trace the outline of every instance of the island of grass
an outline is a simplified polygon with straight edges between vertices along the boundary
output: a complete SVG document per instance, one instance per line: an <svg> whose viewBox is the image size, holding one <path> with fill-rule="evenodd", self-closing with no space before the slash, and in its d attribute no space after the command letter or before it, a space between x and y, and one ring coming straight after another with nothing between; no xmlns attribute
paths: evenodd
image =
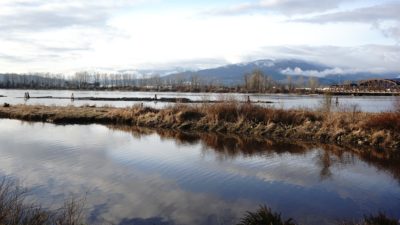
<svg viewBox="0 0 400 225"><path fill-rule="evenodd" d="M332 111L328 109L321 110L299 109L292 109L288 110L269 107L263 107L253 104L233 102L226 101L222 103L190 105L186 104L176 104L162 109L158 109L137 105L126 108L83 106L79 107L71 106L16 105L4 104L0 109L0 118L18 119L28 121L39 121L60 124L84 124L95 123L109 125L116 124L152 128L159 128L199 132L213 132L244 135L257 137L274 138L285 140L319 141L325 143L334 143L344 145L371 146L388 149L395 151L400 150L400 112L369 113L352 110Z"/></svg>

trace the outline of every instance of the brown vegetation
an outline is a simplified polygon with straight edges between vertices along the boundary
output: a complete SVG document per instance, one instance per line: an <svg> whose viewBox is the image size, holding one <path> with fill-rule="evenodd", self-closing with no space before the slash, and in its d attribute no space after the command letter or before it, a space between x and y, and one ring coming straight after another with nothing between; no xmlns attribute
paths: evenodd
<svg viewBox="0 0 400 225"><path fill-rule="evenodd" d="M214 131L218 132L293 140L321 141L328 143L363 145L372 145L394 149L400 149L400 134L397 130L400 126L400 115L394 112L378 113L365 113L354 110L343 110L339 112L323 112L304 109L288 110L261 107L257 105L228 101L223 103L195 105L179 104L162 109L156 109L137 105L127 108L99 107L88 106L78 107L70 106L64 107L58 106L20 105L5 107L0 107L0 118L22 119L20 120L51 122L61 124L67 124L74 123L83 124L87 123L116 124L154 128L164 128L180 130L203 131Z"/></svg>
<svg viewBox="0 0 400 225"><path fill-rule="evenodd" d="M19 186L14 180L7 178L3 178L0 182L0 224L5 225L79 225L83 224L83 201L75 199L66 200L63 206L56 210L48 210L44 209L39 205L27 203L26 197L28 193L27 190Z"/></svg>

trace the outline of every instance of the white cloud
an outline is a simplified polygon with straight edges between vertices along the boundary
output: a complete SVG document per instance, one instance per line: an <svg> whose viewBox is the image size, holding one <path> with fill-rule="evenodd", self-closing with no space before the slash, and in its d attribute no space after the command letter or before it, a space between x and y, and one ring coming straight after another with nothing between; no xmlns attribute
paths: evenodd
<svg viewBox="0 0 400 225"><path fill-rule="evenodd" d="M354 71L386 72L389 71L400 71L400 67L399 63L400 57L400 46L396 45L375 45L349 46L308 46L304 45L302 46L271 46L265 47L248 55L245 59L248 61L256 59L267 58L280 59L295 58L313 62L317 62L328 65L333 67L348 68L343 71L349 72Z"/></svg>
<svg viewBox="0 0 400 225"><path fill-rule="evenodd" d="M398 68L392 61L398 58L398 54L392 51L394 42L386 37L396 35L400 32L395 23L378 23L385 33L371 27L368 23L357 24L347 23L328 23L323 25L314 23L300 23L287 20L287 16L283 15L314 12L323 12L339 7L343 2L331 0L314 3L310 1L298 0L244 2L231 8L239 12L249 10L255 4L259 7L281 13L282 14L240 13L230 16L199 16L205 7L171 7L164 9L157 8L164 2L155 0L85 1L72 0L67 2L59 0L42 1L36 0L22 0L12 1L0 1L0 20L10 21L0 25L0 72L68 72L102 67L116 70L137 69L199 68L215 67L228 63L238 63L251 58L261 59L261 57L276 58L286 55L309 59L340 66L344 60L346 65L352 63L354 68L381 65L387 69ZM357 51L371 45L390 47L370 49L365 56ZM300 51L295 54L285 52L289 49ZM326 46L343 46L330 48Z"/></svg>
<svg viewBox="0 0 400 225"><path fill-rule="evenodd" d="M318 77L323 77L329 75L344 75L361 73L366 72L372 72L376 73L383 72L388 72L377 69L375 71L374 69L370 70L352 69L345 69L336 67L331 69L326 69L321 71L313 70L303 70L298 67L292 68L288 68L281 70L282 74L291 75L313 76Z"/></svg>

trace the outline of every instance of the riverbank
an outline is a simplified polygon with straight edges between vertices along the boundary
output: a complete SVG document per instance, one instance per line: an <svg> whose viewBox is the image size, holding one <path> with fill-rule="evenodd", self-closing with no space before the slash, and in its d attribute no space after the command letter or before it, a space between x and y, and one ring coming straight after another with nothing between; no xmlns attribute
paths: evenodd
<svg viewBox="0 0 400 225"><path fill-rule="evenodd" d="M325 143L332 143L344 145L371 146L395 150L400 150L400 133L398 129L400 125L400 114L392 112L378 113L369 113L359 112L354 109L344 110L340 112L331 112L328 107L319 112L305 109L291 110L264 108L256 105L234 102L195 105L179 104L162 109L155 109L138 105L127 108L101 107L89 106L78 107L70 106L65 107L57 106L27 105L4 105L0 107L0 118L6 118L33 121L49 122L59 124L83 124L96 123L110 125L117 124L153 128L161 128L187 131L214 132L287 140L319 141Z"/></svg>
<svg viewBox="0 0 400 225"><path fill-rule="evenodd" d="M43 96L29 97L29 99L53 99L60 100L83 101L122 101L143 102L153 102L176 103L222 103L225 101L221 100L192 100L188 98L176 97L164 97L158 98L156 94L153 98L149 97L67 97L47 96ZM274 102L270 101L252 101L249 96L247 100L248 101L243 101L239 103L257 103L270 104Z"/></svg>
<svg viewBox="0 0 400 225"><path fill-rule="evenodd" d="M158 88L92 88L33 88L29 87L13 88L4 88L0 88L1 89L5 90L38 91L73 91L77 92L82 91L107 92L132 92L155 93L192 93L215 94L247 94L251 95L255 94L266 95L280 94L303 95L325 95L327 94L337 96L400 96L400 91L334 91L321 89L311 90L306 89L282 90L277 89L272 91L266 91L262 92L242 89L235 87L222 87L214 89L196 89L186 88L180 89ZM57 98L56 96L52 96L53 98ZM46 97L51 97L49 96L43 96Z"/></svg>

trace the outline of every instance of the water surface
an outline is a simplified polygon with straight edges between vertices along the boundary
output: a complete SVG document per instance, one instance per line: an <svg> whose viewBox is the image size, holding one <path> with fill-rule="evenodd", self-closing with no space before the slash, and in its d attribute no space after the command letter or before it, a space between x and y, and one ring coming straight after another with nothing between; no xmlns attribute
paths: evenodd
<svg viewBox="0 0 400 225"><path fill-rule="evenodd" d="M27 101L23 100L24 92L28 91L31 97L45 96L62 97L69 98L73 92L75 97L103 97L107 98L130 97L153 97L156 93L159 99L164 97L175 98L188 98L192 100L218 100L235 99L241 101L245 101L249 95L252 101L270 101L274 103L266 105L281 108L314 108L318 107L323 99L323 96L317 95L272 94L245 94L227 93L223 94L209 93L189 93L167 92L139 92L117 91L77 91L55 90L8 90L0 89L0 95L7 96L0 99L0 103L6 102L13 104L33 104L56 105L74 105L78 106L86 104L95 104L98 106L109 105L117 107L122 107L131 106L141 102L117 101L72 101L68 99L30 99ZM395 97L389 96L339 96L339 108L347 108L357 104L360 110L368 112L378 112L392 110ZM172 103L150 102L144 102L144 104L154 107L161 108L171 104Z"/></svg>
<svg viewBox="0 0 400 225"><path fill-rule="evenodd" d="M341 219L359 219L365 214L383 211L392 216L400 219L400 169L399 158L390 158L381 151L374 154L361 154L333 146L323 146L303 144L290 145L262 139L245 139L235 136L222 136L214 134L188 134L169 131L154 131L134 128L108 127L97 125L73 125L61 126L39 123L29 123L12 120L0 120L0 176L9 175L21 181L23 185L31 189L34 199L48 207L54 207L65 198L72 194L76 196L86 196L87 201L88 221L95 222L106 220L118 224L235 224L245 211L256 209L259 204L266 204L286 217L292 217L302 224L332 224Z"/></svg>

